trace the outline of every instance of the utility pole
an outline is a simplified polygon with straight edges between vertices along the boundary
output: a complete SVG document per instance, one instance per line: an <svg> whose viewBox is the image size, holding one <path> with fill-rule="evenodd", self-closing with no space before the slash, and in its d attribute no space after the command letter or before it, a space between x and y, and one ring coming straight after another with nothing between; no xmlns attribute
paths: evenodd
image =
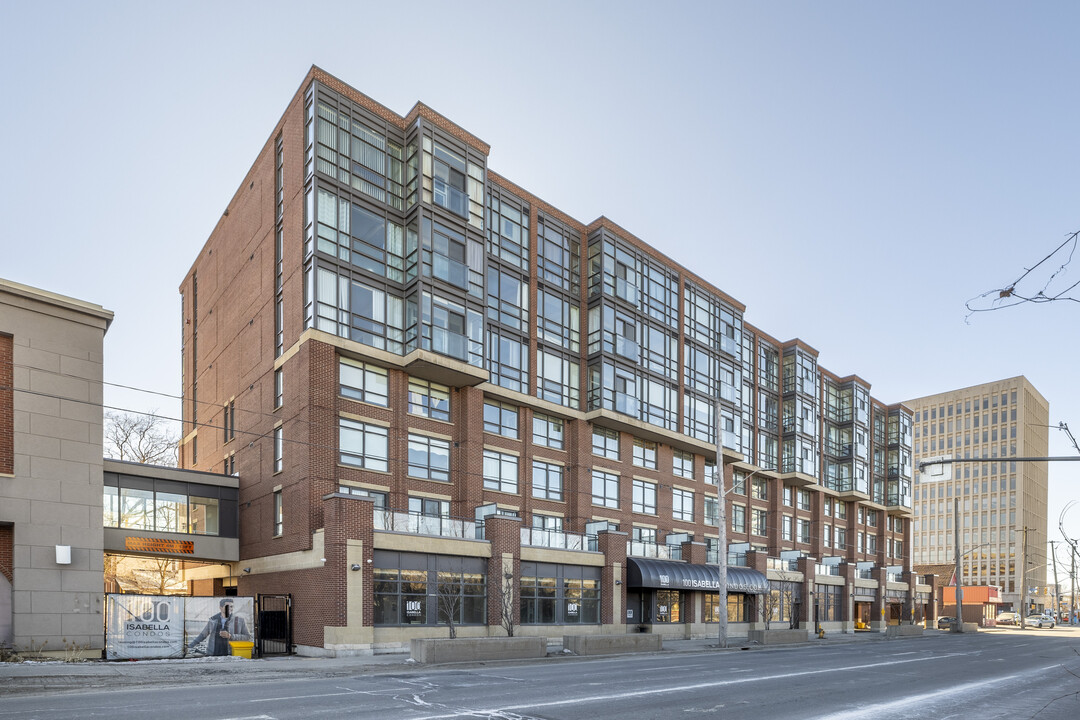
<svg viewBox="0 0 1080 720"><path fill-rule="evenodd" d="M719 634L718 643L720 648L727 648L728 642L727 566L726 513L725 491L724 486L722 456L718 435L717 452L717 461L715 469L718 495L717 502L718 527L717 559L719 572L718 583L718 592Z"/></svg>
<svg viewBox="0 0 1080 720"><path fill-rule="evenodd" d="M954 536L955 558L955 589L956 611L956 621L952 630L954 632L963 632L963 624L962 601L963 597L962 586L962 576L960 539L959 493L954 499Z"/></svg>
<svg viewBox="0 0 1080 720"><path fill-rule="evenodd" d="M1026 629L1026 617L1028 612L1027 605L1026 566L1027 568L1027 538L1028 528L1023 528L1022 556L1021 565L1021 603L1022 607L1021 618L1021 629Z"/></svg>
<svg viewBox="0 0 1080 720"><path fill-rule="evenodd" d="M1069 610L1069 623L1072 623L1072 613L1077 612L1077 546L1076 542L1072 542L1072 570L1069 574L1072 579L1072 591L1069 595L1069 602L1072 606Z"/></svg>
<svg viewBox="0 0 1080 720"><path fill-rule="evenodd" d="M1050 541L1054 574L1054 617L1055 623L1060 622L1060 593L1058 581L1058 571L1056 559L1056 541Z"/></svg>

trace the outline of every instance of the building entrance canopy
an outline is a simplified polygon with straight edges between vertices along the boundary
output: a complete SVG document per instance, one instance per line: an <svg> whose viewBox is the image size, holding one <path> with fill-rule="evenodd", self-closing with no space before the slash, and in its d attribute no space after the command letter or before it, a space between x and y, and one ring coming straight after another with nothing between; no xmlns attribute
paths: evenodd
<svg viewBox="0 0 1080 720"><path fill-rule="evenodd" d="M714 565L701 565L641 558L628 558L628 588L650 588L692 590L719 590L719 567ZM727 571L728 593L763 594L769 592L769 583L764 573L745 567L734 567L728 566Z"/></svg>

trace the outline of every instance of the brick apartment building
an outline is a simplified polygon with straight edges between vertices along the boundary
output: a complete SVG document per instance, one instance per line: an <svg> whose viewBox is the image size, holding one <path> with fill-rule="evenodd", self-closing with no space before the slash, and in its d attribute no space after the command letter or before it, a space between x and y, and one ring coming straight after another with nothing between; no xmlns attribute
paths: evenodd
<svg viewBox="0 0 1080 720"><path fill-rule="evenodd" d="M717 474L727 489L729 610L735 633L760 626L762 607L778 621L837 630L873 628L921 615L932 600L910 574L911 412L871 398L869 382L819 368L816 350L800 340L780 341L743 321L744 305L604 217L582 224L487 167L489 145L420 102L402 117L316 67L311 68L182 283L184 428L181 467L239 475L240 594L289 593L293 601L295 642L303 653L371 652L418 637L446 635L442 620L452 614L462 635L502 635L503 597L529 634L626 632L644 629L682 638L716 632Z"/></svg>

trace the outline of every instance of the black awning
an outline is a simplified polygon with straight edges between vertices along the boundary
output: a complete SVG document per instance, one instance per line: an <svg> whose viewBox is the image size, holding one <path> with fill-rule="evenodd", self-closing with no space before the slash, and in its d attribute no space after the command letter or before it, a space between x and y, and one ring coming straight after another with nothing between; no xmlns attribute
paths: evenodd
<svg viewBox="0 0 1080 720"><path fill-rule="evenodd" d="M669 561L640 558L628 558L628 577L627 582L629 588L653 588L691 590L718 590L719 584L718 565L700 565ZM763 573L746 567L728 566L727 571L728 593L763 594L769 591L769 582Z"/></svg>

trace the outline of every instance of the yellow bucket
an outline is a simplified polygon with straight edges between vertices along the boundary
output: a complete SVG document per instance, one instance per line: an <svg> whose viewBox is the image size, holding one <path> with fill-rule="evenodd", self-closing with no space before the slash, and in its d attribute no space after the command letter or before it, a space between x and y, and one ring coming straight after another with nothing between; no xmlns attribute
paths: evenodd
<svg viewBox="0 0 1080 720"><path fill-rule="evenodd" d="M229 641L231 648L231 655L251 659L254 643L249 641Z"/></svg>

